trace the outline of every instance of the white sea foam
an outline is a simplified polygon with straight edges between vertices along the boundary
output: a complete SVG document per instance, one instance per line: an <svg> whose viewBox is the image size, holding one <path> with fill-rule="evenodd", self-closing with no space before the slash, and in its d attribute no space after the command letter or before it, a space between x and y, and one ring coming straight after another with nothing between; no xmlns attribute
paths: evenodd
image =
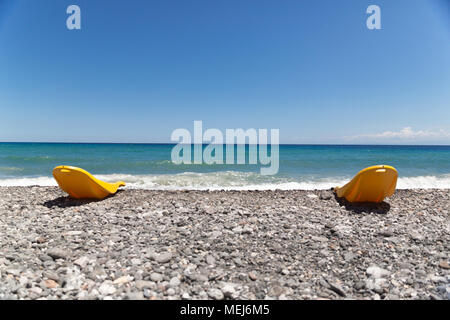
<svg viewBox="0 0 450 320"><path fill-rule="evenodd" d="M43 177L35 177L27 178L29 177L18 178L14 178L0 179L0 186L32 186L36 185L41 186L56 186L57 184L55 180L51 177L47 177L41 176Z"/></svg>
<svg viewBox="0 0 450 320"><path fill-rule="evenodd" d="M446 189L450 188L450 174L444 174L439 176L427 176L405 177L401 177L398 179L397 186L398 189L430 189L434 188L439 189Z"/></svg>
<svg viewBox="0 0 450 320"><path fill-rule="evenodd" d="M331 179L323 179L315 181L295 181L292 179L269 176L263 176L256 173L229 171L224 172L220 172L200 173L188 172L176 174L152 175L122 175L118 174L114 175L97 176L106 181L114 181L121 180L127 183L128 188L135 188L165 190L184 190L188 189L201 190L267 190L280 189L284 190L303 189L307 190L312 189L327 189L343 182L338 180L338 184Z"/></svg>
<svg viewBox="0 0 450 320"><path fill-rule="evenodd" d="M0 171L7 172L19 171L23 171L23 168L15 167L0 167Z"/></svg>
<svg viewBox="0 0 450 320"><path fill-rule="evenodd" d="M337 177L296 180L292 178L288 178L269 176L262 176L256 173L229 171L224 172L196 173L190 172L175 174L147 175L114 174L102 175L96 175L100 179L109 182L121 180L127 183L127 188L137 189L170 190L184 190L188 189L201 190L272 190L276 189L289 190L301 190L328 189L332 187L344 185L352 177ZM438 176L399 177L397 184L397 189L415 189L419 188L426 189L434 188L445 189L450 188L450 173ZM57 186L56 181L51 177L39 177L27 178L16 178L0 179L0 186L30 186L34 185L45 186Z"/></svg>

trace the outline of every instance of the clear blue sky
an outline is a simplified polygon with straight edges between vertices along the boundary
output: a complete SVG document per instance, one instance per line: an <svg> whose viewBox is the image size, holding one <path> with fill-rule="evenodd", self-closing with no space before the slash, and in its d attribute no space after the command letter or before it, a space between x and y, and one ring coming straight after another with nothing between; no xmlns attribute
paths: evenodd
<svg viewBox="0 0 450 320"><path fill-rule="evenodd" d="M450 143L450 6L447 0L350 1L284 0L145 0L115 1L93 0L0 0L0 141L155 142L169 142L171 132L178 127L192 130L194 120L203 120L204 128L279 128L281 143ZM72 3L81 7L82 30L68 30L66 9ZM368 30L366 9L371 3L381 6L381 30Z"/></svg>

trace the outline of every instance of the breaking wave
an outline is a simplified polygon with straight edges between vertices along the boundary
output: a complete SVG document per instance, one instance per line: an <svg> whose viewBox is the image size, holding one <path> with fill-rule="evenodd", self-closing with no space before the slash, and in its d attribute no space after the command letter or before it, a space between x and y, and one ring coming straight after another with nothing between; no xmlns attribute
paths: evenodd
<svg viewBox="0 0 450 320"><path fill-rule="evenodd" d="M187 172L175 174L142 175L120 174L95 175L100 179L109 182L121 180L127 183L127 188L138 189L167 190L271 190L277 189L288 190L302 190L327 189L337 186L342 186L352 178L350 177L340 177L318 178L311 177L305 178L298 178L274 176L264 176L256 173L248 172L224 171L222 172L213 172L203 173ZM444 189L450 189L450 173L437 176L429 176L399 177L397 184L397 189L429 189L433 188ZM0 186L57 186L56 182L52 177L44 176L39 177L25 177L0 179Z"/></svg>

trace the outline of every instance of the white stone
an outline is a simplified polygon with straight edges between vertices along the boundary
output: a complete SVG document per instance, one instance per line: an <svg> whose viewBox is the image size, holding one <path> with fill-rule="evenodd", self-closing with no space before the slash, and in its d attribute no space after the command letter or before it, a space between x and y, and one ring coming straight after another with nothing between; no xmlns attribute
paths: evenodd
<svg viewBox="0 0 450 320"><path fill-rule="evenodd" d="M113 294L116 292L116 288L112 285L111 281L106 281L102 283L98 290L102 295L108 295Z"/></svg>
<svg viewBox="0 0 450 320"><path fill-rule="evenodd" d="M376 279L386 277L390 275L390 272L377 266L373 265L366 269L366 273L372 277Z"/></svg>

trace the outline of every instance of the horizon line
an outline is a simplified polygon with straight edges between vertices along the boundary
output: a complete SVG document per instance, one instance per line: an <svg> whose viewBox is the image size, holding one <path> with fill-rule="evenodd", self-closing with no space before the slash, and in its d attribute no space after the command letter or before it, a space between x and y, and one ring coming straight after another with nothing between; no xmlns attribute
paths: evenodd
<svg viewBox="0 0 450 320"><path fill-rule="evenodd" d="M127 144L136 145L176 145L179 143L173 142L63 142L53 141L49 142L41 141L0 141L0 144L4 144L8 143L13 144L112 144L123 145ZM277 145L292 146L450 146L450 144L385 144L363 143L354 144L338 143L280 143ZM231 144L234 145L260 145L258 144L252 144L247 143L243 144ZM202 145L210 145L210 143L202 143ZM188 145L200 145L193 143L191 144L185 144ZM269 142L263 145L271 145ZM229 145L225 143L221 145Z"/></svg>

